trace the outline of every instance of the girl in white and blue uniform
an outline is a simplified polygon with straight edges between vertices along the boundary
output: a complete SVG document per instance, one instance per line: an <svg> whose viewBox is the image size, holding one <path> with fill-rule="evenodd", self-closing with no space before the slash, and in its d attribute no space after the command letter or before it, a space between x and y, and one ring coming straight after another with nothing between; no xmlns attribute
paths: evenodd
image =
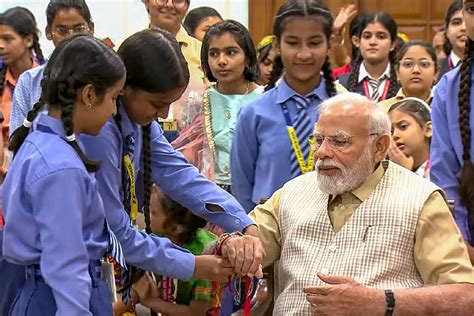
<svg viewBox="0 0 474 316"><path fill-rule="evenodd" d="M111 234L106 221L104 208L96 180L91 173L99 169L99 163L88 159L75 139L77 133L97 135L108 119L116 113L116 99L122 90L125 80L125 66L117 54L92 36L75 36L64 41L56 48L46 69L42 85L42 103L48 104L48 113L40 113L36 121L34 130L27 136L33 117L25 119L24 127L12 136L11 148L15 154L3 188L3 197L5 220L3 247L3 256L8 261L26 267L27 280L10 310L11 315L112 315L111 294L106 284L100 277L100 260L110 249Z"/></svg>

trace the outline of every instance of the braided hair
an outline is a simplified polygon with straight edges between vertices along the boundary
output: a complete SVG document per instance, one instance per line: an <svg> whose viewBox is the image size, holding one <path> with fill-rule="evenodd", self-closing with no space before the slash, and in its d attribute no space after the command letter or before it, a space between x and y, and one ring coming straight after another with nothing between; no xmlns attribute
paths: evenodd
<svg viewBox="0 0 474 316"><path fill-rule="evenodd" d="M360 65L362 62L362 58L360 54L360 49L352 43L352 37L354 36L360 39L362 31L366 26L365 19L370 18L370 14L365 12L357 15L351 22L349 26L349 37L351 40L351 67L352 71L350 72L347 84L349 91L354 91L358 83L359 72L360 70Z"/></svg>
<svg viewBox="0 0 474 316"><path fill-rule="evenodd" d="M136 33L125 40L118 50L118 54L122 59L127 70L125 86L128 86L134 89L146 91L152 93L164 93L182 87L186 87L189 81L189 71L185 60L181 52L181 48L175 38L168 32L164 30L156 28L152 28ZM144 194L143 211L145 218L147 232L151 233L149 202L151 194L152 185L151 162L151 147L150 142L151 124L142 127L142 141L143 145L141 155L144 167ZM121 174L123 193L123 203L127 212L130 213L130 181L125 167L123 165ZM121 117L118 113L114 118L119 129L121 132ZM118 104L125 107L125 98ZM160 56L160 62L155 62L156 56ZM162 74L167 74L167 76L162 76Z"/></svg>
<svg viewBox="0 0 474 316"><path fill-rule="evenodd" d="M454 0L448 8L445 14L444 18L445 26L445 30L444 34L445 40L443 46L443 50L447 57L448 56L449 56L453 48L452 44L447 36L447 32L452 18L458 11L462 10L463 5L461 0Z"/></svg>
<svg viewBox="0 0 474 316"><path fill-rule="evenodd" d="M12 134L9 149L16 154L24 141L34 120L44 104L48 104L51 109L60 109L62 122L64 127L67 142L76 152L89 172L97 171L100 164L87 158L75 139L73 120L75 106L76 92L87 84L91 84L99 98L103 98L107 90L125 76L125 68L119 57L107 46L91 36L85 35L76 35L65 40L55 49L45 70L43 79L41 83L42 93L40 99L29 112L23 124Z"/></svg>
<svg viewBox="0 0 474 316"><path fill-rule="evenodd" d="M323 32L328 44L332 33L332 28L334 20L329 9L323 1L317 0L289 0L280 7L275 18L273 29L273 33L276 38L277 42L281 42L281 36L287 23L291 18L296 16L303 17L309 16L313 17L317 17L319 22L322 23ZM327 55L325 61L321 69L325 80L327 94L330 96L334 96L336 94L336 90L328 57ZM278 69L278 63L281 62L281 58L276 58L275 65L270 82L269 86L273 87L275 85L277 70L281 70L282 68Z"/></svg>
<svg viewBox="0 0 474 316"><path fill-rule="evenodd" d="M362 20L356 36L361 37L364 30L369 24L379 23L384 26L390 35L392 44L397 38L397 24L391 15L385 12L378 12L365 15ZM399 86L397 82L396 68L397 62L397 53L394 48L389 54L388 58L390 65L390 78L389 76L390 84L389 89L387 94L387 98L391 98L395 96L399 90ZM348 90L354 92L357 88L360 69L363 59L362 55L360 54L356 59L352 61L352 71L348 79Z"/></svg>
<svg viewBox="0 0 474 316"><path fill-rule="evenodd" d="M23 7L13 7L0 14L0 25L5 25L10 27L15 32L23 38L30 36L32 37L32 41L33 43L31 49L35 54L37 59L40 64L44 64L44 59L42 51L39 43L39 39L37 29L37 25L33 15L29 10ZM2 94L4 89L5 83L5 79L8 65L4 65L0 73L0 95Z"/></svg>
<svg viewBox="0 0 474 316"><path fill-rule="evenodd" d="M460 68L460 87L458 96L459 100L459 109L460 113L459 118L460 131L462 144L463 153L462 157L463 163L459 179L460 189L460 195L461 201L465 204L468 211L468 219L471 230L474 229L474 185L473 181L474 177L473 164L471 161L471 136L472 138L471 128L469 124L471 112L471 102L470 97L472 84L471 75L474 47L474 40L468 39L464 56Z"/></svg>

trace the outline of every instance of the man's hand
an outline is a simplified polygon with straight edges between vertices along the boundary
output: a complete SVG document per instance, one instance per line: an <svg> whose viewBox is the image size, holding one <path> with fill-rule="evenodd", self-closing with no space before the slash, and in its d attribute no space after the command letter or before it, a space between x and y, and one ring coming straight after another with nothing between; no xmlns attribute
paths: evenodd
<svg viewBox="0 0 474 316"><path fill-rule="evenodd" d="M261 263L266 254L259 238L249 235L245 235L243 236L237 236L228 238L222 246L222 253L223 257L227 258L234 268L235 272L243 276L247 275L251 276L255 276L262 279L263 275Z"/></svg>
<svg viewBox="0 0 474 316"><path fill-rule="evenodd" d="M379 315L385 312L385 298L383 290L371 289L363 286L350 277L340 276L331 276L318 273L318 277L324 282L328 284L323 286L311 286L305 287L303 291L306 295L306 299L310 303L312 312L317 315Z"/></svg>

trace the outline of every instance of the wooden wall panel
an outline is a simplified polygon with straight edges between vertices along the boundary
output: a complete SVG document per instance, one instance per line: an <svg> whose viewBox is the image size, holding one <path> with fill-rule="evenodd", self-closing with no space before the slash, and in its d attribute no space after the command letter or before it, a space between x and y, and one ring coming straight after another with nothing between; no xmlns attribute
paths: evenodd
<svg viewBox="0 0 474 316"><path fill-rule="evenodd" d="M336 15L341 7L346 4L356 4L360 12L370 12L385 11L391 14L398 23L400 31L407 33L411 39L424 39L431 42L434 34L437 28L444 24L444 14L452 0L326 0L334 16ZM249 28L256 43L264 36L272 33L273 19L279 7L286 0L249 0Z"/></svg>
<svg viewBox="0 0 474 316"><path fill-rule="evenodd" d="M379 11L384 11L389 13L393 16L400 21L404 21L419 22L428 19L429 12L426 9L426 0L395 0L397 1L389 0L379 1ZM432 0L427 1L432 2Z"/></svg>

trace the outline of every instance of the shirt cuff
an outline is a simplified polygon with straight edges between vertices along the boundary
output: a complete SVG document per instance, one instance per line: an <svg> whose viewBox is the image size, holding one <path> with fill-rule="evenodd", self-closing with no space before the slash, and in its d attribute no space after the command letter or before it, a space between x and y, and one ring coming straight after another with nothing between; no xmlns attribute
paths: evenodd
<svg viewBox="0 0 474 316"><path fill-rule="evenodd" d="M256 225L257 226L246 214L243 219L240 222L241 227L237 230L241 232L242 232L248 227L252 225Z"/></svg>
<svg viewBox="0 0 474 316"><path fill-rule="evenodd" d="M180 249L175 258L174 263L167 266L164 270L169 272L168 273L164 272L163 274L183 281L188 281L194 276L195 266L195 256L191 253L183 253Z"/></svg>

